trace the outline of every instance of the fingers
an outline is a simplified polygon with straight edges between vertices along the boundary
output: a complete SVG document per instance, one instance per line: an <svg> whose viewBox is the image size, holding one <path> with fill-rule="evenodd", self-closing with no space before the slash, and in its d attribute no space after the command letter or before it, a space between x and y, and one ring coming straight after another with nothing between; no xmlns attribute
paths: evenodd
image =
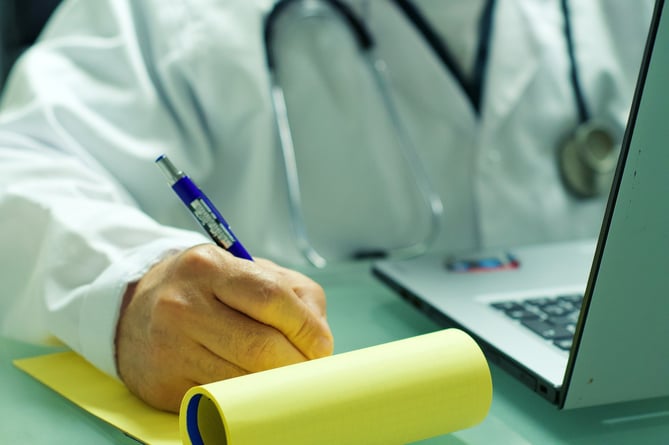
<svg viewBox="0 0 669 445"><path fill-rule="evenodd" d="M209 307L200 313L197 322L189 323L190 335L211 353L223 359L228 363L246 371L255 372L304 361L308 358L280 332L276 328L261 323L221 303L217 300L210 300Z"/></svg>
<svg viewBox="0 0 669 445"><path fill-rule="evenodd" d="M197 385L208 383L241 376L247 374L252 371L244 369L233 363L223 358L218 354L213 352L202 345L194 345L182 363L183 369L182 373L187 373Z"/></svg>
<svg viewBox="0 0 669 445"><path fill-rule="evenodd" d="M281 267L270 261L262 259L256 261L265 267L273 270L278 274L282 276L288 281L292 283L293 290L300 299L305 302L312 312L320 316L326 322L326 298L322 287L312 280L306 277L302 274L294 270Z"/></svg>
<svg viewBox="0 0 669 445"><path fill-rule="evenodd" d="M155 407L172 411L178 410L180 398L192 386L286 365L331 354L333 346L332 334L325 319L325 295L321 287L303 275L263 260L253 262L238 259L214 245L202 245L166 258L150 269L137 284L129 287L121 309L116 338L117 365L119 374L130 390Z"/></svg>
<svg viewBox="0 0 669 445"><path fill-rule="evenodd" d="M211 295L222 303L262 323L277 329L309 359L330 355L333 348L332 335L325 319L325 296L321 287L303 275L283 269L266 260L249 261L235 258L227 252L213 245L202 245L184 252L179 258L177 270L182 275L184 281L207 287Z"/></svg>
<svg viewBox="0 0 669 445"><path fill-rule="evenodd" d="M260 267L255 264L238 260L240 270L232 276L226 277L219 275L212 280L212 293L224 304L247 315L251 318L278 330L309 359L326 356L332 354L333 344L332 335L325 319L325 296L323 290L309 279L296 273L279 272L274 268Z"/></svg>

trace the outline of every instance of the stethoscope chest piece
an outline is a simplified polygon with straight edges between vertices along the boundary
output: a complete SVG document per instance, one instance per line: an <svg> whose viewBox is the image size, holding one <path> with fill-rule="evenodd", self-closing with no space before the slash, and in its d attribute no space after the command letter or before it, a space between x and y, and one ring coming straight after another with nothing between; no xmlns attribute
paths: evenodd
<svg viewBox="0 0 669 445"><path fill-rule="evenodd" d="M562 146L559 155L559 163L564 182L568 189L580 198L592 198L604 195L609 190L614 174L619 152L618 144L607 127L597 122L590 121L578 126Z"/></svg>

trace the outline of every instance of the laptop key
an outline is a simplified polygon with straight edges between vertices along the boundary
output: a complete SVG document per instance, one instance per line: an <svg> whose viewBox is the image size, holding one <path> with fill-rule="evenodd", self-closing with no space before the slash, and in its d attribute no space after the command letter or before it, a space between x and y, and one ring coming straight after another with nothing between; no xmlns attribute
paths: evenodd
<svg viewBox="0 0 669 445"><path fill-rule="evenodd" d="M563 350L570 350L575 328L575 324L578 318L580 308L578 303L581 295L562 295L558 297L536 297L518 301L505 301L492 303L491 306L504 313L507 317L516 320L529 329L543 338L552 341L559 348Z"/></svg>
<svg viewBox="0 0 669 445"><path fill-rule="evenodd" d="M525 300L526 303L536 306L542 306L553 303L555 301L553 298L547 297L536 297L529 299Z"/></svg>
<svg viewBox="0 0 669 445"><path fill-rule="evenodd" d="M565 338L563 339L559 339L554 341L553 343L559 348L563 350L569 351L570 350L572 346L573 340L572 338Z"/></svg>
<svg viewBox="0 0 669 445"><path fill-rule="evenodd" d="M511 318L516 320L520 320L539 319L539 317L536 313L528 311L524 309L520 308L521 309L515 309L504 312Z"/></svg>
<svg viewBox="0 0 669 445"><path fill-rule="evenodd" d="M516 320L527 319L536 319L540 317L534 312L526 308L522 305L518 303L514 302L499 302L497 303L493 303L492 306L493 307L504 312L506 316Z"/></svg>
<svg viewBox="0 0 669 445"><path fill-rule="evenodd" d="M523 309L522 308L522 307L519 303L511 301L502 301L504 302L500 302L492 303L491 306L497 309L507 312L511 310Z"/></svg>
<svg viewBox="0 0 669 445"><path fill-rule="evenodd" d="M571 338L574 334L562 326L552 324L544 320L539 319L535 320L531 319L529 320L521 320L522 324L545 339L553 340L567 338Z"/></svg>
<svg viewBox="0 0 669 445"><path fill-rule="evenodd" d="M557 304L550 304L541 307L541 310L545 313L550 317L559 317L564 316L570 313L571 311Z"/></svg>
<svg viewBox="0 0 669 445"><path fill-rule="evenodd" d="M565 326L573 323L573 320L568 316L560 316L558 317L548 317L546 320L553 325L561 326Z"/></svg>
<svg viewBox="0 0 669 445"><path fill-rule="evenodd" d="M574 294L570 295L561 295L557 297L557 300L562 301L569 302L579 306L582 304L583 296L582 294Z"/></svg>

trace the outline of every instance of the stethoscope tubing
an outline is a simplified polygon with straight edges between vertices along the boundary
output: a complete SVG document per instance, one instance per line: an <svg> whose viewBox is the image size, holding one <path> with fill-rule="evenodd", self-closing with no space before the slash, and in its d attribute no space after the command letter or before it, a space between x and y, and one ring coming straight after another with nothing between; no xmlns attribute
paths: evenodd
<svg viewBox="0 0 669 445"><path fill-rule="evenodd" d="M392 249L392 252L383 252L384 256L404 257L415 256L425 252L438 236L442 219L443 205L439 196L435 191L421 162L407 130L401 119L396 105L390 92L390 88L385 73L385 63L374 54L374 40L364 24L343 1L336 0L319 0L330 5L333 10L337 12L352 31L362 56L370 70L392 124L396 130L398 142L405 160L412 171L416 185L430 213L430 227L427 235L421 242L411 245ZM298 247L310 263L318 267L324 267L328 262L310 243L303 212L298 170L293 140L284 93L276 74L276 60L273 49L277 19L292 4L310 0L281 0L265 19L264 36L267 66L270 74L271 96L278 131L280 147L284 161L290 210ZM353 254L354 258L380 254L378 251L371 252L361 251Z"/></svg>
<svg viewBox="0 0 669 445"><path fill-rule="evenodd" d="M404 14L420 34L442 64L451 74L469 97L475 111L480 112L484 86L494 25L494 12L497 4L497 0L487 0L481 15L479 23L479 39L472 77L471 81L467 80L462 70L455 61L443 39L436 32L418 8L409 0L393 0L395 4ZM590 117L579 74L578 63L576 56L571 15L568 0L560 0L561 9L564 22L564 34L569 62L570 81L575 98L580 125L589 121Z"/></svg>
<svg viewBox="0 0 669 445"><path fill-rule="evenodd" d="M579 117L579 123L584 124L590 120L590 114L588 110L584 94L579 75L578 62L576 57L572 23L571 22L571 15L568 0L561 0L561 7L564 19L564 29L565 39L570 65L570 80L572 85Z"/></svg>
<svg viewBox="0 0 669 445"><path fill-rule="evenodd" d="M267 66L270 72L274 72L276 65L276 58L273 51L273 43L275 39L275 29L278 17L294 4L305 1L306 0L280 0L275 5L265 19L263 33L266 61ZM372 36L365 25L358 19L350 8L346 4L339 0L318 0L330 4L334 10L338 11L345 20L352 32L360 49L365 51L372 47L374 43Z"/></svg>

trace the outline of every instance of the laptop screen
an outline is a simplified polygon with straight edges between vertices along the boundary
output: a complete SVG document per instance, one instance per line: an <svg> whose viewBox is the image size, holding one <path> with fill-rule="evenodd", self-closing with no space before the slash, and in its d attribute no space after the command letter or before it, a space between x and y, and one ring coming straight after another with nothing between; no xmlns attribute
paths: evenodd
<svg viewBox="0 0 669 445"><path fill-rule="evenodd" d="M575 337L576 348L570 359L566 381L567 391L564 407L568 408L669 395L669 280L669 126L667 122L669 107L669 20L663 12L665 1L659 0L657 4L636 89L617 173L606 212L581 319L584 328Z"/></svg>

